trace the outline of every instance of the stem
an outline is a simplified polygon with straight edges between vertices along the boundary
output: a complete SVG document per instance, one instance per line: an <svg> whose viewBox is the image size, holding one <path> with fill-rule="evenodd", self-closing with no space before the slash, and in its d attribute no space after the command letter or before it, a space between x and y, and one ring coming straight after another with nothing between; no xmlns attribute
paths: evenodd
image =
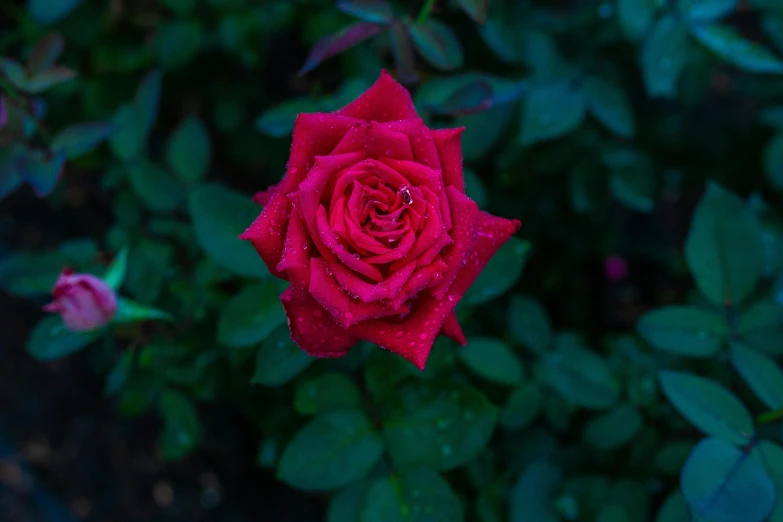
<svg viewBox="0 0 783 522"><path fill-rule="evenodd" d="M417 18L417 23L422 24L426 21L434 5L435 0L426 0Z"/></svg>
<svg viewBox="0 0 783 522"><path fill-rule="evenodd" d="M776 421L783 420L783 408L775 410L759 415L756 420L758 424L768 424Z"/></svg>

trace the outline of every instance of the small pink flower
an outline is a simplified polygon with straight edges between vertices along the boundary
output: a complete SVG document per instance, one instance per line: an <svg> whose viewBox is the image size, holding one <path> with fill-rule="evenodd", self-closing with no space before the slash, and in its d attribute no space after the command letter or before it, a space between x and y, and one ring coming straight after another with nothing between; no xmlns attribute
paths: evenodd
<svg viewBox="0 0 783 522"><path fill-rule="evenodd" d="M97 277L89 274L75 274L69 269L64 269L60 275L53 289L54 301L44 307L44 311L59 313L66 327L74 331L90 331L101 327L108 323L115 315L117 308L117 299L113 290L103 281Z"/></svg>
<svg viewBox="0 0 783 522"><path fill-rule="evenodd" d="M611 281L616 282L623 280L627 275L628 270L626 261L621 256L611 256L606 258L604 264L604 272L607 279Z"/></svg>

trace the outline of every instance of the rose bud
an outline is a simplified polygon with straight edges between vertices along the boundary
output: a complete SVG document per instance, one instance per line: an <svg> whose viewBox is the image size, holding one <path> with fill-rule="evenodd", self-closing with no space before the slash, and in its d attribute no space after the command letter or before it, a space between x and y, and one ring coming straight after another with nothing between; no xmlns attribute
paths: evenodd
<svg viewBox="0 0 783 522"><path fill-rule="evenodd" d="M461 129L429 129L418 116L408 91L383 71L378 81L357 99L334 113L300 114L296 120L287 171L279 184L255 199L264 205L261 214L240 238L250 240L272 274L291 283L281 296L293 340L307 353L321 357L341 357L362 338L400 355L423 369L436 336L443 334L463 344L465 339L453 309L492 256L520 227L520 222L480 212L476 203L466 195L462 168Z"/></svg>
<svg viewBox="0 0 783 522"><path fill-rule="evenodd" d="M112 320L117 310L117 299L113 290L103 281L97 277L89 274L74 274L70 269L65 269L59 276L53 289L54 301L44 307L44 311L59 313L65 326L69 329L75 331L89 331L102 327Z"/></svg>

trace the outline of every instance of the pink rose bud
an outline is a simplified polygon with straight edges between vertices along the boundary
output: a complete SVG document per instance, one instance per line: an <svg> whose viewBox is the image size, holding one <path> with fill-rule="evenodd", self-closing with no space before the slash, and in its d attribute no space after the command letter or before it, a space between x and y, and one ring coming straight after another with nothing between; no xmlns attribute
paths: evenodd
<svg viewBox="0 0 783 522"><path fill-rule="evenodd" d="M621 256L611 256L606 258L604 264L604 270L606 278L611 281L616 282L620 281L626 277L628 270L626 261Z"/></svg>
<svg viewBox="0 0 783 522"><path fill-rule="evenodd" d="M103 281L97 277L89 274L75 274L69 269L65 269L60 275L53 289L54 301L44 307L44 311L59 313L66 327L74 331L90 331L101 327L108 323L115 315L117 308L117 299L113 290Z"/></svg>

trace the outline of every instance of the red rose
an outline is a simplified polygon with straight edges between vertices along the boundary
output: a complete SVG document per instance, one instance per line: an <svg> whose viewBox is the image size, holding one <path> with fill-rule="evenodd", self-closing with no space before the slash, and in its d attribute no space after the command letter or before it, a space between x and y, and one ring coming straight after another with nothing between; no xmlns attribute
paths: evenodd
<svg viewBox="0 0 783 522"><path fill-rule="evenodd" d="M117 299L113 290L102 280L95 276L88 274L75 274L66 268L59 276L52 291L54 301L44 306L45 311L59 313L65 326L69 329L75 331L90 331L101 327L108 323L115 316L117 309Z"/></svg>
<svg viewBox="0 0 783 522"><path fill-rule="evenodd" d="M453 310L493 254L521 227L519 221L500 218L479 211L477 204L465 195L461 149L461 129L431 130L421 121L407 91L383 71L379 80L356 100L334 113L300 114L296 121L287 173L268 197L264 210L240 238L250 240L273 274L292 283L281 297L294 342L311 355L322 357L342 357L361 338L403 356L422 370L437 334L443 334L465 345L465 340Z"/></svg>

